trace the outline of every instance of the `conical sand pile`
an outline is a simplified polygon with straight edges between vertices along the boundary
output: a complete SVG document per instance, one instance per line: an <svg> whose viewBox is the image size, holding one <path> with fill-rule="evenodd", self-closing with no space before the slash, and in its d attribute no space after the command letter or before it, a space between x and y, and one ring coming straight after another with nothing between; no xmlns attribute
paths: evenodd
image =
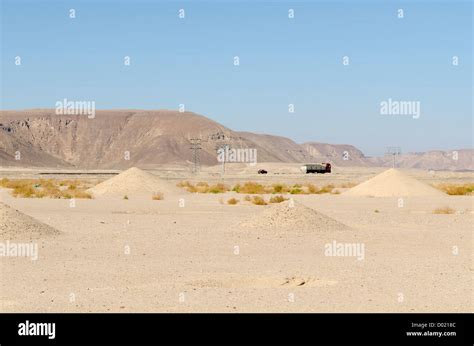
<svg viewBox="0 0 474 346"><path fill-rule="evenodd" d="M60 234L60 232L52 227L47 225L0 202L0 239L4 240L15 239L36 239Z"/></svg>
<svg viewBox="0 0 474 346"><path fill-rule="evenodd" d="M241 223L241 226L247 228L270 229L276 229L293 230L297 232L328 231L332 231L349 230L349 227L327 216L296 202L285 201L281 203L269 206L262 212L256 215L248 221Z"/></svg>
<svg viewBox="0 0 474 346"><path fill-rule="evenodd" d="M174 194L182 194L186 192L173 185L174 184L161 179L154 175L134 167L129 169L87 190L87 191L95 196L121 196L119 197L134 195L150 195L154 193L161 193L165 195Z"/></svg>
<svg viewBox="0 0 474 346"><path fill-rule="evenodd" d="M428 185L406 175L395 169L390 169L360 184L345 192L344 195L353 196L391 197L427 196L443 196L444 193Z"/></svg>

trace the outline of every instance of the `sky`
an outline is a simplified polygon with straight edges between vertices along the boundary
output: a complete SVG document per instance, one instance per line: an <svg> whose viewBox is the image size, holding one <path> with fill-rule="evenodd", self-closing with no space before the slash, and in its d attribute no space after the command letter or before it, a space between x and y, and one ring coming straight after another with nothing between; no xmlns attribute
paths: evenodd
<svg viewBox="0 0 474 346"><path fill-rule="evenodd" d="M472 107L472 32L473 5L471 0L399 1L395 0L271 1L232 0L228 1L138 0L78 0L74 1L28 0L1 0L1 109L54 108L58 100L94 101L97 109L176 109L183 103L186 110L204 115L234 130L283 135L300 143L308 141L355 145L367 155L381 155L390 147L400 147L403 152L473 148ZM381 114L381 102L392 101L414 102L420 106L419 118L409 112L404 114ZM184 8L185 18L179 18L179 10ZM289 18L289 9L294 9L294 18ZM130 58L130 66L124 64L126 55ZM239 66L234 65L235 56L239 56ZM457 57L459 64L453 65L453 57ZM289 112L289 104L294 105L294 112ZM76 18L70 18L72 8ZM347 56L349 65L342 63Z"/></svg>

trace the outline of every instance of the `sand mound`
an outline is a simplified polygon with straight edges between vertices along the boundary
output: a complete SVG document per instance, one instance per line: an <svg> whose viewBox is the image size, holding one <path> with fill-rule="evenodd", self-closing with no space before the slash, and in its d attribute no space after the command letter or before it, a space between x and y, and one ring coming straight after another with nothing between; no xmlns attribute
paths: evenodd
<svg viewBox="0 0 474 346"><path fill-rule="evenodd" d="M251 220L241 223L242 227L265 229L279 229L309 232L314 231L330 231L349 230L349 227L329 217L303 205L295 201L291 204L289 200L281 203L265 207L265 210L252 218Z"/></svg>
<svg viewBox="0 0 474 346"><path fill-rule="evenodd" d="M87 190L87 191L95 196L118 196L120 197L134 195L150 195L154 193L161 193L165 195L184 194L187 192L180 189L172 183L162 179L152 174L139 169L134 167L133 167L129 169Z"/></svg>
<svg viewBox="0 0 474 346"><path fill-rule="evenodd" d="M406 175L395 169L390 169L360 184L345 192L344 195L355 196L389 197L428 196L442 196L444 193L428 185Z"/></svg>
<svg viewBox="0 0 474 346"><path fill-rule="evenodd" d="M5 240L21 238L36 239L60 234L60 232L52 227L45 224L29 216L24 214L17 210L12 208L7 205L0 202L0 239L5 239Z"/></svg>

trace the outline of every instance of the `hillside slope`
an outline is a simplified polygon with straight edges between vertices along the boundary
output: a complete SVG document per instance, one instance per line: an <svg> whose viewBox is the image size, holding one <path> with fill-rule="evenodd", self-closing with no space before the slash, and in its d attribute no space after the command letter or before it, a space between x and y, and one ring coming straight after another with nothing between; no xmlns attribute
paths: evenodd
<svg viewBox="0 0 474 346"><path fill-rule="evenodd" d="M72 167L88 169L109 168L123 169L135 166L146 168L161 164L193 164L193 153L190 147L190 138L199 138L201 142L199 158L202 165L214 165L218 163L216 149L226 143L231 148L246 148L257 149L257 162L290 162L294 163L329 162L336 166L392 166L392 158L387 156L381 157L367 157L358 149L351 145L310 142L299 144L288 138L265 134L258 134L247 132L236 132L210 119L194 113L165 110L150 111L134 110L97 110L95 118L91 119L84 115L56 115L53 109L34 109L22 111L0 111L0 166L42 167ZM458 160L453 160L453 152L434 151L401 155L398 159L398 167L452 170L474 170L474 150L461 148L458 152Z"/></svg>

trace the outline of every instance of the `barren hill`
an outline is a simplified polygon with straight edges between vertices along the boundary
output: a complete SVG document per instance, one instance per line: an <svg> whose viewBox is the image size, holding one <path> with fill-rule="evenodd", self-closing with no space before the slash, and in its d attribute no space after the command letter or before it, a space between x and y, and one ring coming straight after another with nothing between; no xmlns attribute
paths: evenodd
<svg viewBox="0 0 474 346"><path fill-rule="evenodd" d="M313 142L298 144L291 139L279 136L246 132L236 132L208 118L194 113L165 110L150 111L134 110L108 110L96 111L95 118L91 119L84 115L56 115L54 109L34 109L22 111L0 111L0 166L44 167L73 167L90 169L105 168L114 168L121 169L136 166L145 168L160 164L192 164L193 154L190 148L190 138L197 138L201 139L200 161L202 165L212 165L217 164L216 148L225 144L234 149L243 148L257 149L257 162L287 162L304 163L328 161L337 166L391 166L391 157L368 158L357 148L350 145L329 144ZM455 161L451 160L452 152L436 152L402 155L399 159L399 167L407 167L429 169L474 170L473 149L458 150L459 158Z"/></svg>
<svg viewBox="0 0 474 346"><path fill-rule="evenodd" d="M232 148L248 148L257 149L259 162L303 162L311 159L308 153L299 145L287 138L274 136L235 132L214 121L195 113L164 110L154 111L125 110L97 111L95 117L91 119L84 115L56 115L54 110L29 110L27 111L0 111L0 157L2 165L23 166L72 166L82 168L126 168L134 166L144 167L164 163L191 163L193 158L189 140L193 138L200 138L202 148L199 152L200 162L204 165L212 165L217 163L216 149L223 144L228 144ZM17 150L21 155L21 160L14 160ZM129 160L125 159L129 152Z"/></svg>
<svg viewBox="0 0 474 346"><path fill-rule="evenodd" d="M97 111L95 118L91 119L83 115L55 115L54 110L23 111L4 111L0 113L0 125L2 157L6 164L48 166L55 164L62 166L70 165L83 168L121 168L166 163L181 163L193 160L188 138L202 138L202 148L200 158L203 164L216 164L215 148L219 141L228 140L239 142L239 146L245 146L246 141L239 139L236 133L213 121L197 114L187 112L181 113L174 111ZM22 159L15 163L15 151L21 151ZM41 151L41 158L33 154Z"/></svg>
<svg viewBox="0 0 474 346"><path fill-rule="evenodd" d="M327 161L340 166L368 166L372 164L359 149L351 145L339 144L329 144L323 143L310 142L302 144L302 145L312 158L312 162L322 162Z"/></svg>
<svg viewBox="0 0 474 346"><path fill-rule="evenodd" d="M467 170L474 170L474 150L470 149L459 149L457 150L441 151L441 150L416 153L408 153L400 155L396 160L398 167L409 168L414 168L428 170L456 170L460 171ZM383 156L385 157L375 157L368 159L371 163L377 166L392 167L393 163L393 157Z"/></svg>

